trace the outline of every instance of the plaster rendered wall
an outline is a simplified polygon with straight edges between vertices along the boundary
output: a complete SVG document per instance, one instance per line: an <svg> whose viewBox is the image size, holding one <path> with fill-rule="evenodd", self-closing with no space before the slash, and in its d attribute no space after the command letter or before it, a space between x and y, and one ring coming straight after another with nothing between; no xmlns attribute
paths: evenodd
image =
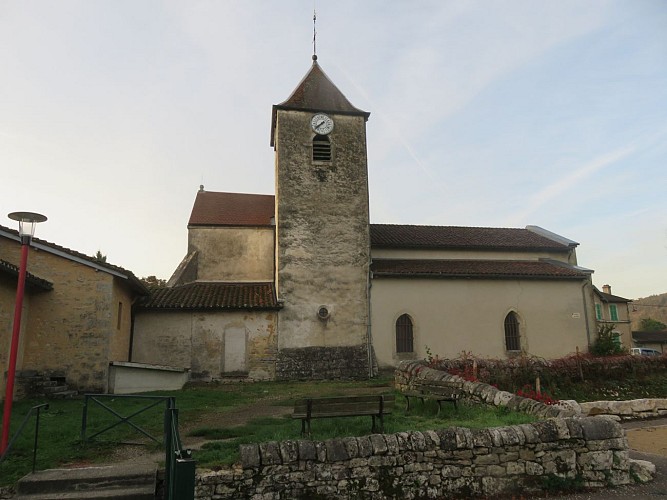
<svg viewBox="0 0 667 500"><path fill-rule="evenodd" d="M232 227L217 227L211 228L189 227L188 234L189 241L188 253L199 250L197 280L230 281L273 281L274 275L274 229L270 227L244 228Z"/></svg>
<svg viewBox="0 0 667 500"><path fill-rule="evenodd" d="M280 331L279 346L289 365L294 359L290 350L308 347L327 347L335 355L337 347L366 346L368 314L368 290L367 285L369 261L368 192L365 128L364 117L332 115L336 125L330 136L333 160L329 162L313 162L311 156L313 134L310 127L312 113L278 110L276 132L276 165L277 281L279 298L285 301L280 314ZM319 306L327 306L331 317L325 322L317 318ZM316 371L320 360L313 359L312 364ZM368 357L362 351L361 362Z"/></svg>
<svg viewBox="0 0 667 500"><path fill-rule="evenodd" d="M193 379L208 380L218 380L225 375L241 374L257 380L275 379L276 339L276 311L238 312L199 312L139 311L135 316L135 323L132 362L154 364L182 368L189 368ZM244 352L236 352L230 357L230 344L234 341L233 349L239 349L236 335L242 335L245 341L242 347ZM243 357L244 365L241 370L237 363L239 357ZM227 365L233 361L234 365L231 371Z"/></svg>
<svg viewBox="0 0 667 500"><path fill-rule="evenodd" d="M444 259L479 260L528 260L533 261L541 259L551 259L566 263L570 263L570 252L530 252L487 250L430 249L426 250L410 249L394 249L372 248L372 258L377 259Z"/></svg>
<svg viewBox="0 0 667 500"><path fill-rule="evenodd" d="M53 375L65 376L68 384L74 389L92 391L106 391L111 338L118 336L117 343L126 345L129 341L129 328L119 331L115 329L114 279L111 275L61 257L32 248L28 260L28 271L53 283L54 287L50 292L34 294L30 299L30 314L24 314L23 360L19 369L43 372ZM0 255L10 262L19 262L20 244L3 238L0 242ZM127 360L127 353L120 355L119 361Z"/></svg>
<svg viewBox="0 0 667 500"><path fill-rule="evenodd" d="M559 357L575 351L578 346L581 351L588 349L587 332L581 281L459 280L432 279L381 279L373 280L372 287L371 304L373 343L379 367L397 366L402 359L423 359L426 355L426 346L434 354L444 358L454 358L466 350L477 356L502 357L507 356L504 339L504 319L511 310L519 314L521 328L521 346L530 354L547 358ZM396 353L395 322L403 314L408 314L413 321L414 337L414 351L413 355Z"/></svg>
<svg viewBox="0 0 667 500"><path fill-rule="evenodd" d="M630 349L635 346L632 340L632 330L628 307L628 303L613 303L616 307L618 316L618 321L612 321L611 319L610 304L602 302L597 295L594 295L595 304L601 306L602 320L597 321L598 325L613 323L615 325L614 330L621 334L621 340L623 347ZM656 349L662 352L662 350L660 346ZM645 345L641 345L644 347L649 347ZM657 347L649 346L655 348Z"/></svg>

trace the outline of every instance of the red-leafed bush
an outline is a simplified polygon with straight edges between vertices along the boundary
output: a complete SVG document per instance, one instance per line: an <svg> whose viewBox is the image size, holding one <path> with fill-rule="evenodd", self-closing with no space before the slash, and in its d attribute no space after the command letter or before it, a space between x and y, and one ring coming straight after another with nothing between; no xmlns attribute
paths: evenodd
<svg viewBox="0 0 667 500"><path fill-rule="evenodd" d="M547 405L556 405L559 401L553 398L546 392L537 392L532 386L527 384L523 388L518 390L516 393L519 396L532 399L540 402Z"/></svg>

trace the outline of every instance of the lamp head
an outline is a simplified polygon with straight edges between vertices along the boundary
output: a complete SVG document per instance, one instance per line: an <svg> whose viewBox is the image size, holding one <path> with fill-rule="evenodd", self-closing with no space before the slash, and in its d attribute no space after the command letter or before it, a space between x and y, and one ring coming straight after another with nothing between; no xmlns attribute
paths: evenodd
<svg viewBox="0 0 667 500"><path fill-rule="evenodd" d="M41 214L30 212L13 212L7 215L11 219L19 222L19 234L22 244L29 244L34 234L36 224L47 220L47 217Z"/></svg>

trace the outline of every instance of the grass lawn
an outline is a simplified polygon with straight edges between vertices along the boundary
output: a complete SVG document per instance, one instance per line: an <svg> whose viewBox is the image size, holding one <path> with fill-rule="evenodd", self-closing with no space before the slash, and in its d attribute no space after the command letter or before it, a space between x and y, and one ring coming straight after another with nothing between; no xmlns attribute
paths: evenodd
<svg viewBox="0 0 667 500"><path fill-rule="evenodd" d="M175 396L180 415L181 436L202 436L212 441L194 454L199 466L208 467L231 463L238 459L238 444L243 443L300 439L300 421L288 417L244 419L243 425L235 426L214 424L227 414L251 404L263 406L278 405L291 406L295 399L306 396L333 396L368 391L393 393L390 376L369 381L305 382L264 382L229 385L195 385L183 390L152 395ZM128 426L119 426L99 437L93 443L83 444L80 439L83 399L50 401L50 408L41 415L37 470L60 466L93 464L106 461L119 442L135 442L159 452L161 446L150 442ZM423 430L457 426L477 428L510 425L532 421L532 417L497 409L460 406L458 412L445 403L440 417L436 418L436 404L432 401L423 406L417 403L410 414L406 414L404 397L397 397L393 414L385 418L385 431L390 433L408 430ZM612 380L578 383L553 390L551 394L558 398L585 401L605 399L632 399L648 397L667 397L667 374L641 378L625 377L622 381ZM0 464L0 486L11 484L31 470L34 419L32 419L17 442L8 460ZM370 434L371 417L358 418L320 419L312 421L312 439L319 440L338 437ZM164 405L159 405L131 420L161 440ZM98 406L90 406L87 436L118 421ZM116 397L104 402L123 416L131 415L147 404ZM13 403L12 432L16 429L29 409L44 400L29 400Z"/></svg>
<svg viewBox="0 0 667 500"><path fill-rule="evenodd" d="M194 454L199 466L213 467L238 460L238 443L300 439L300 421L289 418L269 418L251 419L244 425L235 427L206 425L215 414L224 414L250 404L291 406L295 399L306 396L334 396L371 390L393 394L390 377L368 381L312 382L264 382L229 385L210 385L192 386L180 391L150 394L161 396L171 395L176 397L182 436L197 435L216 440ZM60 466L93 464L106 461L118 442L142 443L158 452L161 445L154 444L126 425L116 427L85 445L80 439L83 399L49 401L50 409L41 413L37 470ZM532 417L493 409L473 408L460 405L458 412L446 403L439 418L435 417L437 406L432 402L423 406L418 403L408 416L405 412L404 398L398 396L393 414L385 418L385 432L433 429L452 426L481 427L507 425L532 421ZM31 470L34 417L24 430L7 460L0 465L0 486L12 484ZM336 437L370 434L371 417L328 419L314 420L312 424L312 439L319 440ZM130 420L156 437L161 438L164 405L160 404ZM89 405L87 432L88 437L118 420L98 405ZM121 415L128 416L146 406L146 402L112 397L102 402ZM12 433L16 429L31 407L45 401L39 400L14 402L12 416Z"/></svg>

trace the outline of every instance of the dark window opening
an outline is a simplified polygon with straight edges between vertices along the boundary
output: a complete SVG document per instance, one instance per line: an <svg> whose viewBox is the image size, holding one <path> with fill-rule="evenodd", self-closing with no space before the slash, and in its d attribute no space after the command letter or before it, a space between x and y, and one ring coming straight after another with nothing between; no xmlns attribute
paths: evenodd
<svg viewBox="0 0 667 500"><path fill-rule="evenodd" d="M510 312L506 317L504 323L505 334L506 350L509 351L520 351L520 325L516 313Z"/></svg>
<svg viewBox="0 0 667 500"><path fill-rule="evenodd" d="M331 144L328 137L320 135L316 135L313 139L312 144L312 157L313 161L331 161L332 154L331 153Z"/></svg>
<svg viewBox="0 0 667 500"><path fill-rule="evenodd" d="M396 320L396 353L402 353L413 352L413 326L411 318L407 314L403 314Z"/></svg>

